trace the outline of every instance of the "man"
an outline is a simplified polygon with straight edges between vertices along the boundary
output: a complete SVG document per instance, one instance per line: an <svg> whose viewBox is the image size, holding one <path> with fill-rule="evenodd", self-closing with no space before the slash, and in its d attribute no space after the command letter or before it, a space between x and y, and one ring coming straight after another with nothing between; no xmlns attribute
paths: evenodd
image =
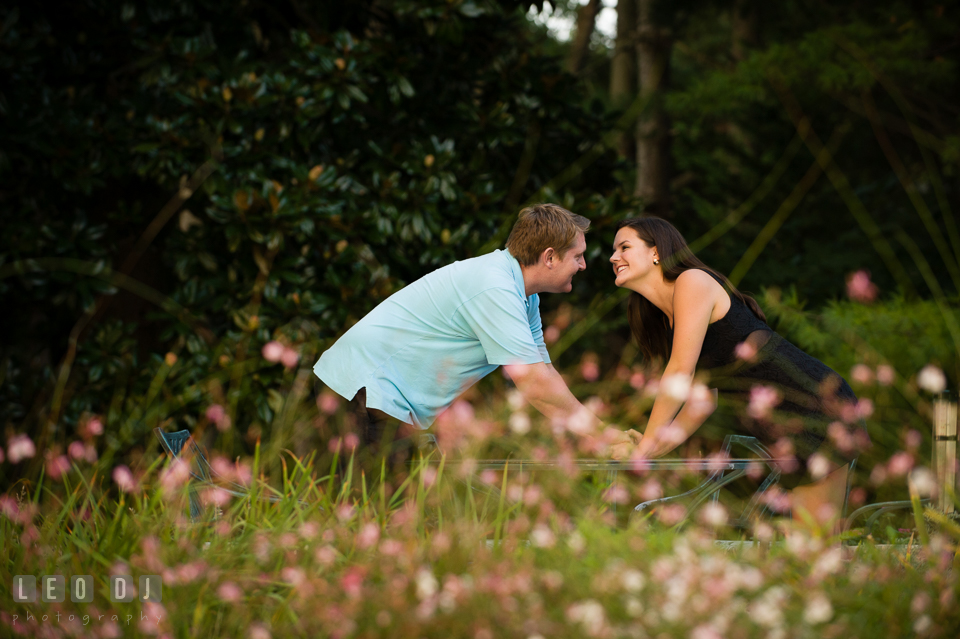
<svg viewBox="0 0 960 639"><path fill-rule="evenodd" d="M313 371L332 390L353 402L364 443L379 443L392 418L422 431L466 389L501 365L509 365L508 373L525 399L550 420L577 419L579 428L592 429L600 422L574 397L552 364L544 342L539 307L539 293L571 292L573 275L584 269L585 234L591 222L555 204L542 204L522 209L503 250L450 264L425 276L389 297L349 330L321 356Z"/></svg>

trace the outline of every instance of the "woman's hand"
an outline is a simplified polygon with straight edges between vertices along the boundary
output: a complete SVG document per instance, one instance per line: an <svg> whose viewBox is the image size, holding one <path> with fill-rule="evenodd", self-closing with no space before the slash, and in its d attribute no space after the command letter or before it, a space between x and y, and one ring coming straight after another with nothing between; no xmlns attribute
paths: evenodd
<svg viewBox="0 0 960 639"><path fill-rule="evenodd" d="M614 442L610 448L610 457L615 460L620 460L629 458L637 447L642 439L642 434L634 429L630 429L622 433L622 438Z"/></svg>
<svg viewBox="0 0 960 639"><path fill-rule="evenodd" d="M697 383L693 385L683 406L676 416L669 424L656 428L648 428L646 435L637 448L637 456L653 458L667 454L689 438L717 408L717 389L709 389L702 384Z"/></svg>

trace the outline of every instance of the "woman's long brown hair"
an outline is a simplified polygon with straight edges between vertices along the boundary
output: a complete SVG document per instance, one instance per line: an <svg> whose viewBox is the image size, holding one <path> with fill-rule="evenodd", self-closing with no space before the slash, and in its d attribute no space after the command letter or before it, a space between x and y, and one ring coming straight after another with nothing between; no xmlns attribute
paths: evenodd
<svg viewBox="0 0 960 639"><path fill-rule="evenodd" d="M673 283L681 273L690 269L704 270L720 280L729 293L739 299L762 321L766 321L765 315L752 297L743 294L723 275L707 266L691 252L684 238L672 224L658 217L629 218L620 222L616 230L627 228L634 230L642 241L649 247L656 247L664 278ZM673 331L665 314L651 302L638 293L631 291L628 304L628 319L631 331L645 358L664 362L669 359L672 349Z"/></svg>

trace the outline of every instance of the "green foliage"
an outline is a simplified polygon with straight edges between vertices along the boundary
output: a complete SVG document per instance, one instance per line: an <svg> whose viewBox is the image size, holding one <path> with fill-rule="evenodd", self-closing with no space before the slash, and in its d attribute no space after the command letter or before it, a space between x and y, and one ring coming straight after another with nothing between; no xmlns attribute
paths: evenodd
<svg viewBox="0 0 960 639"><path fill-rule="evenodd" d="M716 521L677 532L650 518L634 517L627 526L614 528L606 505L592 506L573 519L555 506L556 488L579 481L557 472L541 483L514 471L495 477L504 492L472 492L467 482L485 482L451 467L415 463L393 488L381 480L352 484L349 473L331 474L310 459L289 458L275 488L262 480L254 457L248 494L233 497L212 486L199 488L206 512L198 522L186 519L187 489L173 480L175 473L153 462L136 476L113 475L130 492L116 491L106 477L109 466L70 470L60 482L50 480L0 497L0 533L7 542L0 592L7 602L0 623L9 632L38 636L52 629L91 635L232 637L335 636L544 636L698 636L734 627L739 637L766 637L773 632L903 635L920 629L928 637L951 637L958 622L955 548L960 541L957 524L939 516L928 546L879 549L870 541L844 546L791 530L787 538L765 522L734 543L718 541L731 533ZM94 603L13 603L15 575L93 575ZM110 603L109 575L161 576L163 603Z"/></svg>
<svg viewBox="0 0 960 639"><path fill-rule="evenodd" d="M0 267L54 255L120 267L167 198L179 193L189 197L140 258L131 276L170 298L219 339L215 346L184 319L123 294L103 306L80 334L78 357L66 388L67 406L55 437L62 441L83 411L103 412L113 390L128 397L146 397L151 357L170 351L178 354L180 373L167 380L163 393L172 396L200 385L177 419L198 413L213 398L208 381L229 359L239 365L271 338L297 346L307 359L389 294L440 265L475 254L516 211L516 206L565 168L609 125L608 115L584 109L568 98L577 88L556 59L532 47L525 18L514 2L395 2L367 12L313 7L275 9L213 0L183 1L174 4L76 5L67 14L51 16L33 7L4 9L0 66L6 76L0 158L9 223L0 244ZM0 281L0 293L30 321L4 318L2 414L21 423L41 424L67 348L63 338L100 296L116 293L109 283L70 271L21 270ZM267 373L252 380L234 377L223 393L237 427L271 420L266 388L278 376ZM614 189L612 156L605 155L552 197L566 198L580 207ZM517 171L526 145L535 151L529 172ZM190 177L207 162L214 170L194 188Z"/></svg>
<svg viewBox="0 0 960 639"><path fill-rule="evenodd" d="M944 369L952 381L951 386L957 382L958 354L940 307L934 301L908 301L899 295L870 304L848 301L831 303L817 315L806 311L794 288L784 294L777 290L767 290L760 299L761 305L768 314L768 321L776 330L806 351L816 356L846 377L856 364L891 365L901 379L908 380L927 364L933 363Z"/></svg>

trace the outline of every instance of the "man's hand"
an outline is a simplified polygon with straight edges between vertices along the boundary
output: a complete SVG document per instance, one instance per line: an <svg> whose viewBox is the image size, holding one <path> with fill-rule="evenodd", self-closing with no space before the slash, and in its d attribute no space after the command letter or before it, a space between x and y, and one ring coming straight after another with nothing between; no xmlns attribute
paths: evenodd
<svg viewBox="0 0 960 639"><path fill-rule="evenodd" d="M640 442L643 435L634 429L630 429L623 432L621 438L613 443L610 448L610 457L615 460L620 460L629 458Z"/></svg>

